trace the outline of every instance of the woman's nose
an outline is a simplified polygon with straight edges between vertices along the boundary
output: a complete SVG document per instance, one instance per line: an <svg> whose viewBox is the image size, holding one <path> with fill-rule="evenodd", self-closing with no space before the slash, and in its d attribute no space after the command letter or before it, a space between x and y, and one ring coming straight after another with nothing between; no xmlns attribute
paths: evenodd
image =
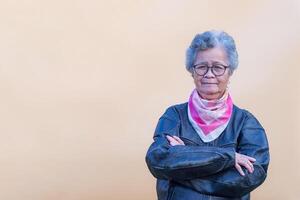
<svg viewBox="0 0 300 200"><path fill-rule="evenodd" d="M204 77L209 78L214 78L215 76L212 72L212 68L208 68L208 70L206 74L204 74Z"/></svg>

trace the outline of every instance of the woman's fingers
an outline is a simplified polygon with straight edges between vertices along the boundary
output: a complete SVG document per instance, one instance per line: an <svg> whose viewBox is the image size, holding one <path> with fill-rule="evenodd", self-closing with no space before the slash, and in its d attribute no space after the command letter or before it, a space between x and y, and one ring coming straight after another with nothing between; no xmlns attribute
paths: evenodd
<svg viewBox="0 0 300 200"><path fill-rule="evenodd" d="M251 163L256 161L256 159L255 158L248 156L242 154L236 153L236 167L240 174L242 173L239 171L239 167L240 169L242 165L244 167L251 173L253 173L254 169L253 163Z"/></svg>
<svg viewBox="0 0 300 200"><path fill-rule="evenodd" d="M246 160L242 161L244 162L238 163L243 166L251 173L253 173L254 169L253 165L250 161Z"/></svg>
<svg viewBox="0 0 300 200"><path fill-rule="evenodd" d="M244 155L249 161L254 162L256 161L256 159L252 157Z"/></svg>
<svg viewBox="0 0 300 200"><path fill-rule="evenodd" d="M184 145L184 143L179 137L166 135L166 137L169 142L171 146L180 145Z"/></svg>
<svg viewBox="0 0 300 200"><path fill-rule="evenodd" d="M173 138L177 140L181 145L185 145L183 141L178 137L177 136L173 136Z"/></svg>
<svg viewBox="0 0 300 200"><path fill-rule="evenodd" d="M168 135L166 137L169 142L169 143L177 141L174 139L174 138Z"/></svg>
<svg viewBox="0 0 300 200"><path fill-rule="evenodd" d="M238 164L236 162L235 167L239 173L243 176L245 176L244 171L243 173L242 167Z"/></svg>
<svg viewBox="0 0 300 200"><path fill-rule="evenodd" d="M166 137L169 142L171 146L179 145L179 142L176 140L171 136L167 135Z"/></svg>

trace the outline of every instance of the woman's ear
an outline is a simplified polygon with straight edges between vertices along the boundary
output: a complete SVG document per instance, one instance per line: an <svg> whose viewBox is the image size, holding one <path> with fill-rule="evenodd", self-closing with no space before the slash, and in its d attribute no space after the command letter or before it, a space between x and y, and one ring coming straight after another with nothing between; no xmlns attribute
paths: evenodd
<svg viewBox="0 0 300 200"><path fill-rule="evenodd" d="M191 75L194 79L194 71L193 72L192 70Z"/></svg>

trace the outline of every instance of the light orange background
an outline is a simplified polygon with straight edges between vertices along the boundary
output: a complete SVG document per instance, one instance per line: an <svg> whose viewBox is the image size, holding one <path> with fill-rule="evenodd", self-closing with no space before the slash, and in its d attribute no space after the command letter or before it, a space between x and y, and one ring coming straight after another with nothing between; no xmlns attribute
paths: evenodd
<svg viewBox="0 0 300 200"><path fill-rule="evenodd" d="M235 103L239 106L247 109L254 113L266 129L270 143L271 159L268 180L252 194L253 199L288 200L299 200L300 162L300 108L299 104L300 96L299 66L300 48L300 4L298 0L275 1L271 0L234 1L198 0L191 1L167 0L153 0L149 1L133 0L96 1L72 0L0 0L0 171L0 200L91 200L108 199L149 200L156 199L155 180L148 171L144 159L146 151L152 140L153 132L159 117L168 106L186 101L194 86L191 78L184 66L185 50L196 33L211 29L223 29L235 38L240 58L239 68L234 74L229 86Z"/></svg>

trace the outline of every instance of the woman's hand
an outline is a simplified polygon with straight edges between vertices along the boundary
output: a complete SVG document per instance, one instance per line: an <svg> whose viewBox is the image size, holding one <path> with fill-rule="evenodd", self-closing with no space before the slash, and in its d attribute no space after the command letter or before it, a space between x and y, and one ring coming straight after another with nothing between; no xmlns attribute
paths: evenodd
<svg viewBox="0 0 300 200"><path fill-rule="evenodd" d="M253 164L256 160L255 158L241 154L237 153L235 153L235 167L239 173L243 176L245 176L245 174L242 169L242 166L246 168L250 173L253 173L254 169Z"/></svg>
<svg viewBox="0 0 300 200"><path fill-rule="evenodd" d="M166 137L169 142L171 146L180 145L186 145L184 143L179 137L175 136L171 136L167 135Z"/></svg>

